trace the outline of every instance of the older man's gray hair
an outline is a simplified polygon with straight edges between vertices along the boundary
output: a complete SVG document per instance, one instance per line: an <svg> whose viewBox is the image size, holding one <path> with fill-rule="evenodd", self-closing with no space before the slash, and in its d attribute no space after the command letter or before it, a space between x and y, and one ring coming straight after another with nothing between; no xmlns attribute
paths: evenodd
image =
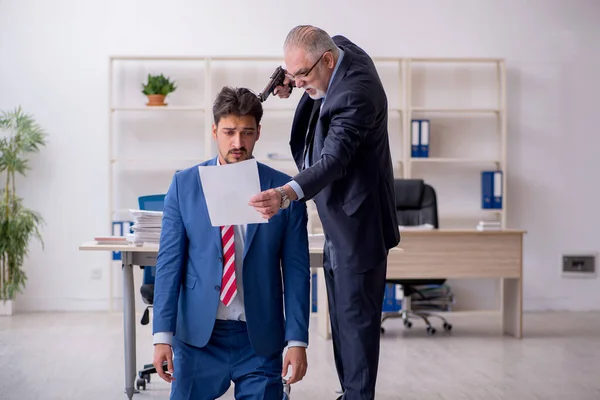
<svg viewBox="0 0 600 400"><path fill-rule="evenodd" d="M329 50L336 56L338 52L335 44L329 34L322 29L309 25L300 25L293 28L288 34L284 43L284 51L288 48L296 47L304 49L311 58L318 58L325 52Z"/></svg>

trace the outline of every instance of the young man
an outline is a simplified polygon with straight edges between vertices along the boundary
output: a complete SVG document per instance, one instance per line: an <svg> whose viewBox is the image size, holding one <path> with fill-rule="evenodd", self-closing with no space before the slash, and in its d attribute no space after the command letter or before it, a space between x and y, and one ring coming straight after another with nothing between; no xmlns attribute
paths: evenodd
<svg viewBox="0 0 600 400"><path fill-rule="evenodd" d="M175 174L165 199L162 230L156 271L153 326L155 350L153 362L162 378L172 384L171 399L213 400L223 395L234 381L236 399L282 400L283 396L282 376L287 376L288 367L292 368L289 385L303 378L307 368L306 349L308 344L309 296L310 277L306 206L299 202L281 204L282 212L265 224L217 227L211 225L198 170L196 166ZM217 97L213 107L214 120L213 135L218 147L218 156L199 165L223 165L249 159L260 136L260 122L263 111L257 96L247 89L224 87ZM291 178L259 162L258 166L261 190L282 186ZM164 360L168 363L168 374L161 371ZM287 345L288 349L282 363L282 352Z"/></svg>

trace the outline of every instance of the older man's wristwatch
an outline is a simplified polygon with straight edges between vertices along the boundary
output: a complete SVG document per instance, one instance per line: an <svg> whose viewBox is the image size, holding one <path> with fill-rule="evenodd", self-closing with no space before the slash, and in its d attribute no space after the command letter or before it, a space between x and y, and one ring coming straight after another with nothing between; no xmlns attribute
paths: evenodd
<svg viewBox="0 0 600 400"><path fill-rule="evenodd" d="M287 194L283 188L284 187L279 187L276 189L280 192L281 196L280 209L285 209L289 207L291 201L290 200Z"/></svg>

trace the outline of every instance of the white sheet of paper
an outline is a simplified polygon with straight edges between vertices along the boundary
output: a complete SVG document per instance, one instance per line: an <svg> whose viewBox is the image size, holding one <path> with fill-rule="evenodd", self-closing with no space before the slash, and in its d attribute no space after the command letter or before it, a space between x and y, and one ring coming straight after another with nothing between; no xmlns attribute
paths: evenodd
<svg viewBox="0 0 600 400"><path fill-rule="evenodd" d="M255 158L231 164L212 166L198 166L203 190L212 226L237 225L256 223L267 223L268 221L262 217L258 211L248 205L251 197L261 192L257 163Z"/></svg>

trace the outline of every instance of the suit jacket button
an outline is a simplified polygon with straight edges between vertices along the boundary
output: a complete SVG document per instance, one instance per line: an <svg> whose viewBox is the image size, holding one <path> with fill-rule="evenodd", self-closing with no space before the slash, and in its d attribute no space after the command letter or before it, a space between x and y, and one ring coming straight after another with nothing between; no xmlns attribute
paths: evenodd
<svg viewBox="0 0 600 400"><path fill-rule="evenodd" d="M220 289L220 285L219 287L218 285L214 287L217 292L219 292L221 288Z"/></svg>
<svg viewBox="0 0 600 400"><path fill-rule="evenodd" d="M218 257L218 259L221 263L223 260L223 258L222 257Z"/></svg>

